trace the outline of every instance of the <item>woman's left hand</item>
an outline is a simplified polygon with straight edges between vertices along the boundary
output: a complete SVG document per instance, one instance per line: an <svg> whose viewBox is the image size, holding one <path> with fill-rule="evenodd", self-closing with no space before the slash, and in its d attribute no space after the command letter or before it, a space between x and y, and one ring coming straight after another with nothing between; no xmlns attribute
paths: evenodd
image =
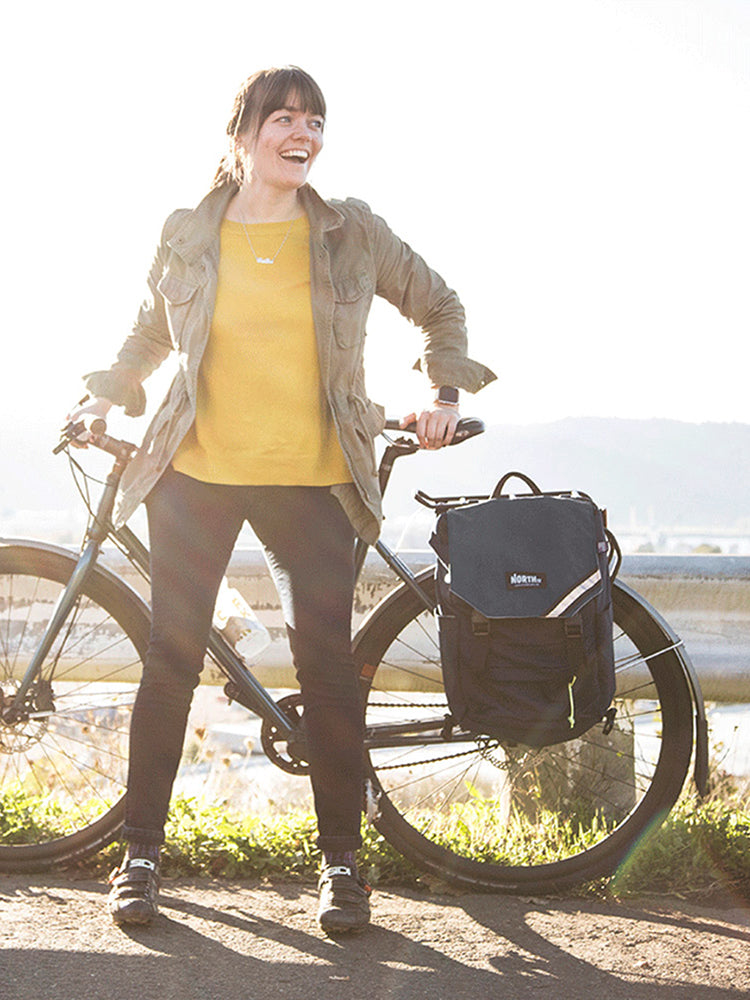
<svg viewBox="0 0 750 1000"><path fill-rule="evenodd" d="M451 443L459 417L458 408L435 405L431 408L423 410L419 415L414 412L402 418L400 425L402 429L416 421L416 434L421 448L435 450Z"/></svg>

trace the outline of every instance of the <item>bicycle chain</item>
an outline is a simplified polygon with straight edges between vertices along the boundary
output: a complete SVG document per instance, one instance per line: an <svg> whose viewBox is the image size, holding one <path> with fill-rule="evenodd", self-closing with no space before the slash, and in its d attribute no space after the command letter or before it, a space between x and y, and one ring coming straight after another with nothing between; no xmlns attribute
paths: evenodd
<svg viewBox="0 0 750 1000"><path fill-rule="evenodd" d="M438 761L444 761L478 753L499 770L508 772L524 770L536 757L543 756L543 752L529 748L524 748L520 759L511 756L500 760L494 751L500 748L501 744L499 740L486 736L477 736L473 738L477 745L467 750L438 757L432 757L419 761L411 761L399 764L385 764L374 769L378 771L416 767ZM420 703L414 707L446 709L447 705L443 703ZM393 703L385 703L369 702L367 707L380 708L394 708Z"/></svg>
<svg viewBox="0 0 750 1000"><path fill-rule="evenodd" d="M439 761L444 761L468 755L477 753L477 748L473 748L468 750L442 756L438 757L433 757L420 761L412 761L405 763L399 764L379 765L373 768L378 772L393 769L406 768L412 768L420 766L422 764L430 764Z"/></svg>
<svg viewBox="0 0 750 1000"><path fill-rule="evenodd" d="M428 764L436 761L444 761L474 754L478 752L500 770L510 770L513 762L509 761L501 761L490 751L490 745L493 741L488 737L475 737L477 746L463 751L438 757L433 757L420 761L411 761L399 764L388 764L376 767L375 771L417 767L423 764ZM414 707L446 709L447 705L443 702L439 703L420 703ZM386 703L368 702L368 707L391 709L395 707L392 703ZM494 741L494 747L499 746L499 741Z"/></svg>
<svg viewBox="0 0 750 1000"><path fill-rule="evenodd" d="M448 707L446 702L434 703L426 703L418 702L413 704L413 708L437 708L445 710ZM385 703L371 702L368 701L367 706L368 707L392 709L400 707L399 705L392 702Z"/></svg>

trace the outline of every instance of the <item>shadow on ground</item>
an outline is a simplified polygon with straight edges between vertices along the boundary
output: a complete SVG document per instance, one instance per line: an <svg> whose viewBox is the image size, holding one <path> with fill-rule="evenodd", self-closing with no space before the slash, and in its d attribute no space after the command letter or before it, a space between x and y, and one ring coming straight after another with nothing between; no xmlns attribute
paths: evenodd
<svg viewBox="0 0 750 1000"><path fill-rule="evenodd" d="M104 913L105 888L95 883L48 876L0 876L1 997L16 1000L39 1000L53 995L57 1000L203 1000L328 997L478 1000L497 996L511 1000L544 996L560 1000L592 995L625 1000L711 1000L746 997L750 986L747 957L750 934L750 913L741 906L698 908L666 901L626 905L584 900L525 899L507 896L422 894L410 891L378 892L374 899L375 924L361 937L330 940L320 934L314 920L316 899L313 886L286 882L269 887L238 883L168 881L164 886L162 913L151 927L124 931L114 927Z"/></svg>

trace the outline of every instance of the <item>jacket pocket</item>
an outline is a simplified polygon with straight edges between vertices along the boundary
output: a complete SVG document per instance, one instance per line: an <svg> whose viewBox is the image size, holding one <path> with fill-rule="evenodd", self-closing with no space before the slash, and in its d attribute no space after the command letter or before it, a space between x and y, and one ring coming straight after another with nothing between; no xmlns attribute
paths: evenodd
<svg viewBox="0 0 750 1000"><path fill-rule="evenodd" d="M196 285L178 277L172 271L167 271L161 278L157 285L157 290L167 302L173 305L179 305L187 303L193 296L197 289Z"/></svg>
<svg viewBox="0 0 750 1000"><path fill-rule="evenodd" d="M167 271L161 278L157 284L157 291L164 300L165 310L170 333L173 342L178 348L184 341L186 321L192 309L196 297L197 285L177 276L172 271Z"/></svg>
<svg viewBox="0 0 750 1000"><path fill-rule="evenodd" d="M370 476L374 475L376 471L376 462L374 446L374 439L385 427L385 412L382 406L354 394L350 394L348 400L352 419L348 423L349 429L353 432L351 436L352 440L351 447L353 456L360 470Z"/></svg>
<svg viewBox="0 0 750 1000"><path fill-rule="evenodd" d="M366 428L370 436L373 438L380 434L384 429L386 420L384 407L379 404L370 401L367 402L363 419Z"/></svg>
<svg viewBox="0 0 750 1000"><path fill-rule="evenodd" d="M334 292L334 309L333 324L335 339L339 346L347 348L355 347L363 341L365 334L365 325L374 293L373 281L366 272L351 274L342 274L333 278Z"/></svg>

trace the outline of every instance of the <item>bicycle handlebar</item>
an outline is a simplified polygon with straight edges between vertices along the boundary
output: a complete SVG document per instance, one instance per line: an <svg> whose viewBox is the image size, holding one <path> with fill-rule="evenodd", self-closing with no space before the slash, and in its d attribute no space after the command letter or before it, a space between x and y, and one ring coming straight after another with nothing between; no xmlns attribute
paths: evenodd
<svg viewBox="0 0 750 1000"><path fill-rule="evenodd" d="M53 454L58 454L81 435L87 431L94 437L98 437L106 433L107 423L105 418L92 414L85 414L79 421L69 423L61 430L61 440L53 450Z"/></svg>
<svg viewBox="0 0 750 1000"><path fill-rule="evenodd" d="M136 445L129 442L111 437L106 434L107 423L105 418L92 414L85 414L80 420L70 423L61 430L61 439L53 449L53 454L58 454L69 447L79 436L88 431L92 438L83 444L90 444L97 448L115 456L119 460L129 460L138 449Z"/></svg>
<svg viewBox="0 0 750 1000"><path fill-rule="evenodd" d="M458 444L484 432L485 428L484 422L480 418L467 417L459 419L452 439L450 445ZM385 430L399 431L412 434L416 434L416 422L411 423L404 428L400 427L400 422L398 418L387 418L385 425Z"/></svg>
<svg viewBox="0 0 750 1000"><path fill-rule="evenodd" d="M92 414L85 414L79 421L69 423L61 430L61 439L53 449L53 454L58 454L67 448L82 434L88 431L91 436L89 443L98 448L119 457L132 455L137 449L136 445L113 438L106 434L107 422L105 418ZM467 417L459 420L450 444L455 445L484 432L485 428L483 421L477 418ZM403 428L400 427L400 420L396 418L388 418L385 423L385 430L399 431L411 434L416 434L416 421Z"/></svg>

